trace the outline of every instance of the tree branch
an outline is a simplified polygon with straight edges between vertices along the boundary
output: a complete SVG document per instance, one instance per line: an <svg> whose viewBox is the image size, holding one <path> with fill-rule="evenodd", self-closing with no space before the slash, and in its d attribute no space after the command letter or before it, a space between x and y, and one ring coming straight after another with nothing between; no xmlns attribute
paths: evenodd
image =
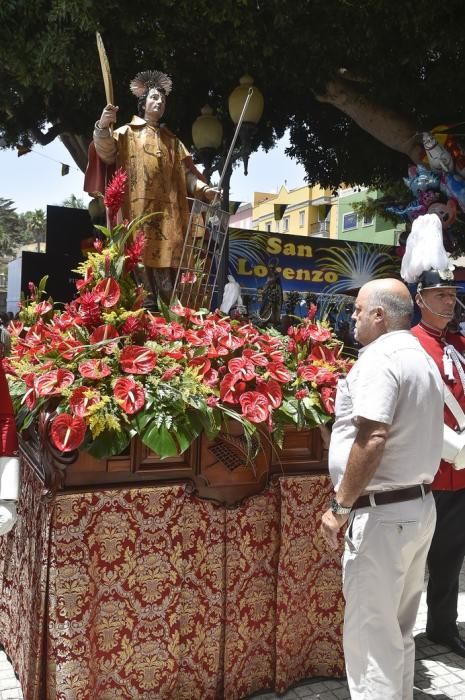
<svg viewBox="0 0 465 700"><path fill-rule="evenodd" d="M423 155L423 148L417 141L417 134L419 130L416 124L398 113L374 103L355 87L354 84L340 78L335 78L326 84L324 94L315 94L316 99L320 102L331 104L349 116L363 129L385 145L408 156L414 164L421 162Z"/></svg>

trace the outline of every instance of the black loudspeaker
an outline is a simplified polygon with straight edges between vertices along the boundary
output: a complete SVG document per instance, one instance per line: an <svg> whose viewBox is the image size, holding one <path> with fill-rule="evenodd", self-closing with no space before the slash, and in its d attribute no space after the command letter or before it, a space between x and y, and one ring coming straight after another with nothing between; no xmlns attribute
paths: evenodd
<svg viewBox="0 0 465 700"><path fill-rule="evenodd" d="M75 281L80 277L72 270L76 268L82 258L68 255L59 255L30 252L23 252L22 256L21 279L21 291L25 297L29 297L29 281L37 286L44 275L48 276L46 287L46 295L52 297L53 301L62 303L69 302L77 296Z"/></svg>
<svg viewBox="0 0 465 700"><path fill-rule="evenodd" d="M47 206L46 253L56 256L63 255L69 255L77 259L81 259L81 242L90 237L94 237L94 231L91 219L87 209L77 209L68 207L52 206Z"/></svg>

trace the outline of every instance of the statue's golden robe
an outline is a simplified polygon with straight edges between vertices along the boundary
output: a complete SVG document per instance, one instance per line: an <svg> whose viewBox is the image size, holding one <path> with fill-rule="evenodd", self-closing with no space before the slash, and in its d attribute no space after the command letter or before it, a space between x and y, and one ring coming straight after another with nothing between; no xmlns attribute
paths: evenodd
<svg viewBox="0 0 465 700"><path fill-rule="evenodd" d="M136 217L154 212L159 212L143 225L147 241L143 256L144 266L155 268L176 268L179 264L183 243L189 220L189 211L187 199L187 182L192 167L190 155L184 145L165 127L153 127L140 117L134 116L131 122L114 131L113 135L100 133L98 139L94 138L95 148L100 159L107 164L113 164L124 169L128 175L128 186L122 208L122 217L130 220Z"/></svg>

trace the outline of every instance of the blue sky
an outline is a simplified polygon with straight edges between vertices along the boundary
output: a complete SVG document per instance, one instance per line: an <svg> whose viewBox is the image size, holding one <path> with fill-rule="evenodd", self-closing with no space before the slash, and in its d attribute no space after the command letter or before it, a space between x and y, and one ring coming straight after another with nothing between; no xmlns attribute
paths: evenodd
<svg viewBox="0 0 465 700"><path fill-rule="evenodd" d="M18 157L15 150L7 149L0 150L0 197L13 200L18 213L39 208L44 210L47 205L59 205L72 194L82 198L86 204L90 199L82 191L83 175L77 167L68 152L57 138L46 147L36 145L31 153ZM290 189L303 185L305 173L303 167L285 155L284 150L288 142L286 137L279 142L278 146L266 154L261 150L250 157L248 177L244 177L242 164L234 169L231 184L230 199L244 202L251 201L253 191L263 191L276 192L284 183ZM68 164L70 168L69 175L61 176L61 163Z"/></svg>

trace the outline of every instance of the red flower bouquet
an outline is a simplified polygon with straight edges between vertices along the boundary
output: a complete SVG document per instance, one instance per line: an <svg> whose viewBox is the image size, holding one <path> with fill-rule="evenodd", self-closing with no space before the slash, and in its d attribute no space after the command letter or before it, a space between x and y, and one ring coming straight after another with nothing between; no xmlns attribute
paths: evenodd
<svg viewBox="0 0 465 700"><path fill-rule="evenodd" d="M26 429L42 410L54 413L49 436L55 447L64 452L81 448L100 458L123 452L134 435L162 458L184 451L202 430L213 438L230 418L241 421L249 438L260 428L265 429L280 444L285 423L312 428L331 419L338 376L348 370L348 361L341 356L342 345L327 327L314 321L312 312L299 326L291 328L288 336L266 332L215 313L190 309L178 304L156 316L142 307L144 291L137 285L131 273L139 263L144 241L140 221L119 224L113 229L100 228L105 240L81 265L76 299L58 311L50 300L43 300L45 281L31 291L31 298L22 305L20 320L12 326L13 351L7 365L19 428ZM119 174L107 203L115 207L124 178Z"/></svg>

